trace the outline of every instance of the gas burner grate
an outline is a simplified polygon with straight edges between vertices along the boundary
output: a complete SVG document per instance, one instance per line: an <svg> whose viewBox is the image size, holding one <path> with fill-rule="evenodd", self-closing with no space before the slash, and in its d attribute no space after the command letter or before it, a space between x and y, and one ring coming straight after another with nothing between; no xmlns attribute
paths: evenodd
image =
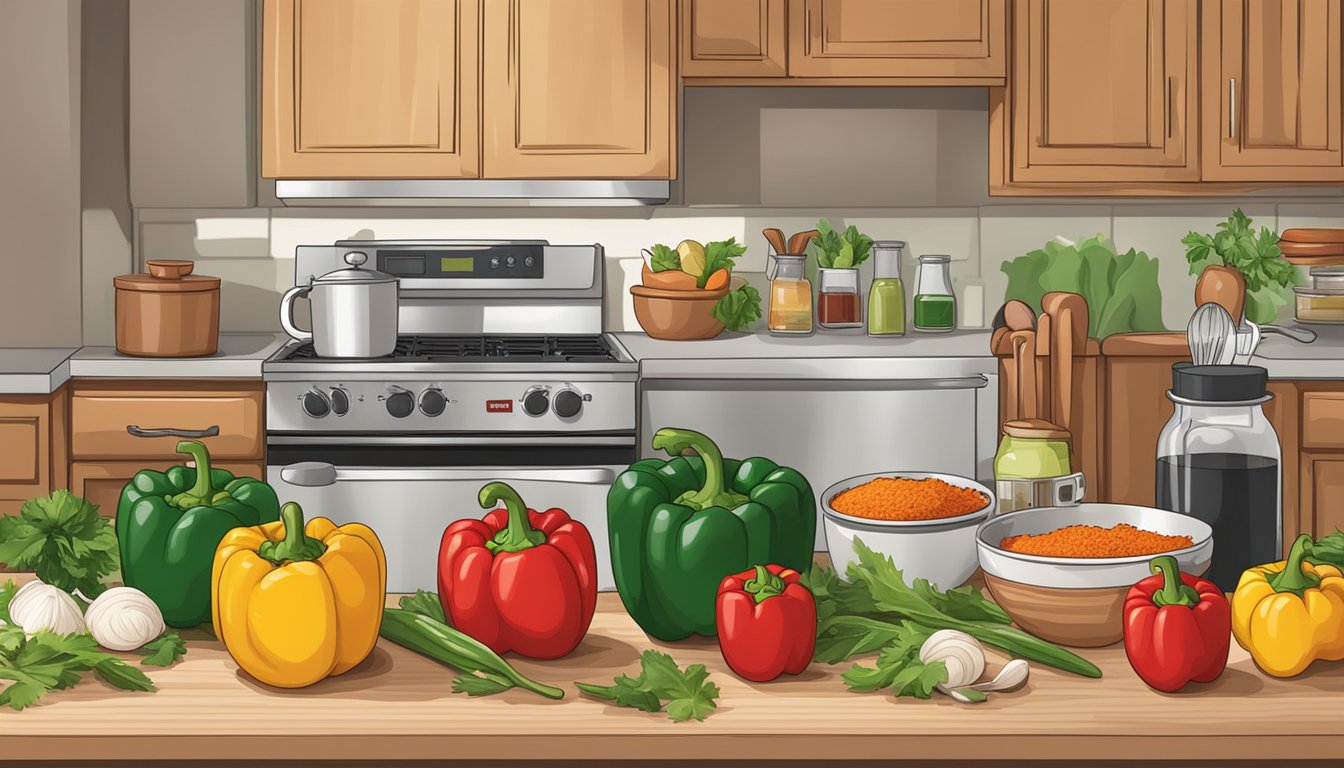
<svg viewBox="0 0 1344 768"><path fill-rule="evenodd" d="M537 335L399 335L394 354L377 360L414 362L437 361L479 362L511 360L521 362L593 362L617 360L606 338L596 335L541 336ZM286 360L320 360L311 342L306 342L290 352Z"/></svg>

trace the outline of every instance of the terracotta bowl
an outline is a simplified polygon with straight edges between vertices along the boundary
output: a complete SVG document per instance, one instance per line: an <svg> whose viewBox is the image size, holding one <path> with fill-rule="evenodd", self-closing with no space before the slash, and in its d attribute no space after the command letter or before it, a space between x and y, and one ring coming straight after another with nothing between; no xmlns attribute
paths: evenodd
<svg viewBox="0 0 1344 768"><path fill-rule="evenodd" d="M1069 525L1092 525L1110 527L1123 523L1165 535L1189 535L1193 546L1164 553L1175 557L1182 571L1200 576L1210 567L1213 551L1212 527L1194 517L1159 509L1134 505L1086 503L1079 505L1018 510L995 517L982 524L975 534L978 558L992 596L1023 630L1053 643L1078 647L1100 647L1120 641L1123 637L1122 606L1129 587L1149 575L1149 563L1156 555L1116 558L1056 558L1009 551L999 546L1006 536L1047 533Z"/></svg>
<svg viewBox="0 0 1344 768"><path fill-rule="evenodd" d="M666 340L696 340L713 338L723 331L725 326L711 315L711 310L718 301L728 293L728 287L718 291L694 290L690 291L657 289L637 285L630 288L636 317L641 326L650 337Z"/></svg>

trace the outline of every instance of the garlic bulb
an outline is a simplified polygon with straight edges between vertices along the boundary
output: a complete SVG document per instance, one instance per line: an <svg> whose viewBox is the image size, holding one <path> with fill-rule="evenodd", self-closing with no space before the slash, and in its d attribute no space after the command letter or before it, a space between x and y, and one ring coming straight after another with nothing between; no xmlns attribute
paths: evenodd
<svg viewBox="0 0 1344 768"><path fill-rule="evenodd" d="M985 664L985 654L983 648L975 638L966 633L954 630L944 629L931 634L921 647L919 654L920 661L924 663L942 661L946 668L948 677L945 686L951 690L970 685L976 682L984 672Z"/></svg>
<svg viewBox="0 0 1344 768"><path fill-rule="evenodd" d="M89 630L98 644L110 650L119 651L135 650L155 639L166 629L160 608L141 591L135 588L122 586L109 589L92 602L84 616Z"/></svg>
<svg viewBox="0 0 1344 768"><path fill-rule="evenodd" d="M59 634L83 633L87 628L79 606L71 595L56 587L36 579L26 584L15 593L9 605L10 619L23 628L25 634L32 635L42 630L49 630Z"/></svg>

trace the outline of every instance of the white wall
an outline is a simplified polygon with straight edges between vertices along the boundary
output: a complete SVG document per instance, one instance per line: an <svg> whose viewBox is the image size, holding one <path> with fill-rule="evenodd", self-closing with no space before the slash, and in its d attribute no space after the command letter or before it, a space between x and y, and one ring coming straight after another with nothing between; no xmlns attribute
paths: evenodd
<svg viewBox="0 0 1344 768"><path fill-rule="evenodd" d="M81 299L80 131L81 3L76 0L6 0L0 4L0 98L4 98L0 128L0 231L3 235L0 288L0 347L77 346L81 343L82 304Z"/></svg>

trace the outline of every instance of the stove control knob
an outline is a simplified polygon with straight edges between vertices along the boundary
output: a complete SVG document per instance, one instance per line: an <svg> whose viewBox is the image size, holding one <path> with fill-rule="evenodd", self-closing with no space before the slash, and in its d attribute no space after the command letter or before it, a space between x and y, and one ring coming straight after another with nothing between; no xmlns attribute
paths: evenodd
<svg viewBox="0 0 1344 768"><path fill-rule="evenodd" d="M534 417L543 415L549 408L549 395L546 389L539 387L533 387L526 392L522 399L523 410L529 415Z"/></svg>
<svg viewBox="0 0 1344 768"><path fill-rule="evenodd" d="M322 418L328 415L331 409L329 400L323 393L316 389L312 389L304 394L301 399L301 404L304 411L307 415L313 418Z"/></svg>
<svg viewBox="0 0 1344 768"><path fill-rule="evenodd" d="M415 409L415 397L411 392L404 390L398 389L386 397L385 406L389 414L396 418L404 418L410 415Z"/></svg>
<svg viewBox="0 0 1344 768"><path fill-rule="evenodd" d="M429 388L420 393L419 404L420 411L426 416L435 417L444 413L447 403L447 399L440 388Z"/></svg>
<svg viewBox="0 0 1344 768"><path fill-rule="evenodd" d="M555 396L553 406L556 415L562 418L572 418L579 414L583 406L583 396L573 388L566 387L558 392Z"/></svg>
<svg viewBox="0 0 1344 768"><path fill-rule="evenodd" d="M350 403L348 391L341 387L335 387L330 389L329 398L332 413L339 417L348 414Z"/></svg>

